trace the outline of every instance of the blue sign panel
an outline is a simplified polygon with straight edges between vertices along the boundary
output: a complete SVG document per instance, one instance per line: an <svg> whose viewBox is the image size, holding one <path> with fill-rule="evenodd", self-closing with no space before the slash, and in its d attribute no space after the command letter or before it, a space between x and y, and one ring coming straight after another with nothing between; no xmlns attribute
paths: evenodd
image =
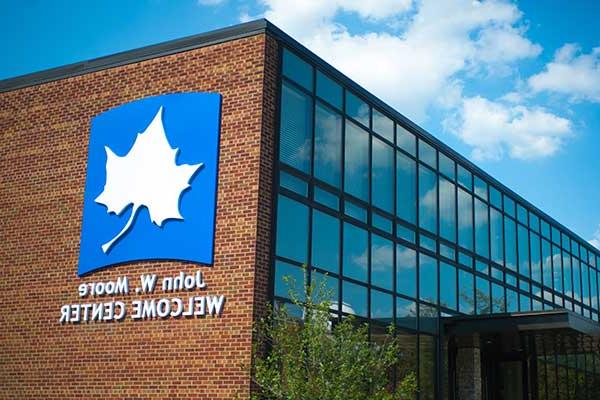
<svg viewBox="0 0 600 400"><path fill-rule="evenodd" d="M181 260L212 265L216 203L219 143L221 96L214 93L184 93L151 97L118 106L93 118L91 125L78 272L80 276L98 269L121 263L140 260Z"/></svg>

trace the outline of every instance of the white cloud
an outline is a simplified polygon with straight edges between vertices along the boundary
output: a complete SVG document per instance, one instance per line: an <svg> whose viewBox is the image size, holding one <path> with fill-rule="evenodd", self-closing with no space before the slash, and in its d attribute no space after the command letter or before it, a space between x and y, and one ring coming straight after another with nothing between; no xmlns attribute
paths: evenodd
<svg viewBox="0 0 600 400"><path fill-rule="evenodd" d="M500 0L479 1L465 0L440 1L430 0L420 0L413 6L409 0L383 0L338 0L330 1L310 0L299 2L287 0L261 0L266 7L265 16L350 77L416 121L426 120L427 109L434 104L447 107L460 104L461 82L456 78L461 72L478 70L487 65L502 65L523 58L536 56L542 49L523 36L523 29L518 26L522 16L516 5ZM353 33L345 26L334 20L339 12L352 12L367 20L390 21L400 18L409 19L405 30L399 34L386 32Z"/></svg>
<svg viewBox="0 0 600 400"><path fill-rule="evenodd" d="M463 103L454 116L446 121L448 129L473 148L472 156L476 159L501 159L505 153L516 159L531 159L549 156L555 154L561 147L565 139L572 135L572 125L569 120L553 114L541 108L530 108L518 105L507 105L478 96L463 99Z"/></svg>
<svg viewBox="0 0 600 400"><path fill-rule="evenodd" d="M554 60L546 65L544 71L529 78L528 82L530 86L535 92L548 91L555 92L566 95L573 101L578 101L585 100L595 102L600 102L600 47L596 47L588 54L583 54L578 46L574 44L566 44L556 52Z"/></svg>
<svg viewBox="0 0 600 400"><path fill-rule="evenodd" d="M590 240L589 241L590 244L600 250L600 226L599 226L594 235L594 237Z"/></svg>

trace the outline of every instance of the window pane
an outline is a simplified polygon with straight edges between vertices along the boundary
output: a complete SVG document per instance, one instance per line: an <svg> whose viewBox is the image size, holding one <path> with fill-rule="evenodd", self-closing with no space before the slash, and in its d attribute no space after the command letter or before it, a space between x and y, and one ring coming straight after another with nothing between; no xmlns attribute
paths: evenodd
<svg viewBox="0 0 600 400"><path fill-rule="evenodd" d="M474 286L473 275L470 273L461 269L459 271L459 312L467 314L473 314L474 310Z"/></svg>
<svg viewBox="0 0 600 400"><path fill-rule="evenodd" d="M392 120L386 116L375 109L373 109L373 131L374 131L388 140L393 143L394 141L394 124Z"/></svg>
<svg viewBox="0 0 600 400"><path fill-rule="evenodd" d="M396 324L401 327L404 327L416 330L416 315L417 317L416 303L412 301L400 297L396 297Z"/></svg>
<svg viewBox="0 0 600 400"><path fill-rule="evenodd" d="M542 283L541 260L541 256L540 239L538 235L530 231L530 241L531 263L531 267L532 273L531 278L538 283Z"/></svg>
<svg viewBox="0 0 600 400"><path fill-rule="evenodd" d="M473 215L472 196L462 189L458 188L458 216L459 238L459 245L469 250L473 250Z"/></svg>
<svg viewBox="0 0 600 400"><path fill-rule="evenodd" d="M439 153L439 171L443 174L447 176L449 178L454 181L455 179L455 165L454 161L444 154L440 152Z"/></svg>
<svg viewBox="0 0 600 400"><path fill-rule="evenodd" d="M456 242L456 199L455 201L456 192L455 185L449 181L442 177L440 177L439 185L439 199L440 203L439 207L440 213L440 236L452 242Z"/></svg>
<svg viewBox="0 0 600 400"><path fill-rule="evenodd" d="M494 283L492 286L492 313L501 313L505 312L504 295L504 288L499 285Z"/></svg>
<svg viewBox="0 0 600 400"><path fill-rule="evenodd" d="M567 252L563 251L562 253L563 263L563 283L564 295L572 297L573 295L572 274L571 261L571 257Z"/></svg>
<svg viewBox="0 0 600 400"><path fill-rule="evenodd" d="M589 267L585 264L580 264L581 266L581 286L582 284L581 294L583 303L587 305L591 305L590 301L589 278Z"/></svg>
<svg viewBox="0 0 600 400"><path fill-rule="evenodd" d="M347 121L346 125L345 142L345 191L363 200L368 201L369 193L369 133L351 122Z"/></svg>
<svg viewBox="0 0 600 400"><path fill-rule="evenodd" d="M487 191L488 187L487 183L480 178L476 176L474 178L474 184L475 194L479 196L481 198L487 201L488 199L488 193Z"/></svg>
<svg viewBox="0 0 600 400"><path fill-rule="evenodd" d="M540 222L539 217L533 213L531 211L529 214L529 224L530 228L536 232L539 232L540 226L539 228Z"/></svg>
<svg viewBox="0 0 600 400"><path fill-rule="evenodd" d="M464 187L471 191L473 190L472 177L472 176L471 172L459 164L457 167L458 175L458 182Z"/></svg>
<svg viewBox="0 0 600 400"><path fill-rule="evenodd" d="M504 245L503 238L503 225L502 214L498 211L493 208L490 208L490 224L491 246L491 260L503 266L504 262L503 249Z"/></svg>
<svg viewBox="0 0 600 400"><path fill-rule="evenodd" d="M314 189L314 199L316 202L326 206L339 212L340 206L340 202L338 196L328 191L315 186Z"/></svg>
<svg viewBox="0 0 600 400"><path fill-rule="evenodd" d="M506 302L507 312L518 312L519 308L518 303L518 295L515 291L508 289L506 291Z"/></svg>
<svg viewBox="0 0 600 400"><path fill-rule="evenodd" d="M434 169L437 169L436 160L436 150L430 145L422 140L419 140L419 160L425 163L430 166Z"/></svg>
<svg viewBox="0 0 600 400"><path fill-rule="evenodd" d="M393 323L393 299L392 295L376 290L371 290L371 318L382 321L386 323Z"/></svg>
<svg viewBox="0 0 600 400"><path fill-rule="evenodd" d="M367 224L367 210L361 206L358 205L353 202L347 200L344 204L344 210L345 214L351 217L361 221Z"/></svg>
<svg viewBox="0 0 600 400"><path fill-rule="evenodd" d="M518 246L519 268L519 273L529 278L531 275L529 260L529 249L528 232L527 228L523 227L522 225L518 224Z"/></svg>
<svg viewBox="0 0 600 400"><path fill-rule="evenodd" d="M396 152L397 158L397 170L396 172L397 188L396 204L398 217L412 223L416 223L416 162L409 157L400 152Z"/></svg>
<svg viewBox="0 0 600 400"><path fill-rule="evenodd" d="M371 240L371 281L372 285L378 286L389 290L393 290L393 281L394 277L393 264L393 252L394 250L392 242L372 233Z"/></svg>
<svg viewBox="0 0 600 400"><path fill-rule="evenodd" d="M283 56L283 74L294 81L307 89L307 90L312 91L313 74L311 65L306 62L287 49L284 49Z"/></svg>
<svg viewBox="0 0 600 400"><path fill-rule="evenodd" d="M282 88L281 121L280 136L280 159L281 161L306 173L310 173L311 144L312 118L312 99L290 85L283 83Z"/></svg>
<svg viewBox="0 0 600 400"><path fill-rule="evenodd" d="M313 266L338 274L339 272L339 235L340 223L338 219L316 210L313 210L312 255L312 262Z"/></svg>
<svg viewBox="0 0 600 400"><path fill-rule="evenodd" d="M437 294L437 261L433 258L420 253L419 260L419 280L420 284L419 289L419 293L420 299L432 303L437 304L438 297Z"/></svg>
<svg viewBox="0 0 600 400"><path fill-rule="evenodd" d="M336 187L340 187L341 179L342 126L342 117L331 109L317 102L315 120L315 148L314 173L316 177Z"/></svg>
<svg viewBox="0 0 600 400"><path fill-rule="evenodd" d="M475 236L476 242L475 242L477 254L484 257L489 258L489 238L488 215L488 208L487 204L476 198L475 201Z"/></svg>
<svg viewBox="0 0 600 400"><path fill-rule="evenodd" d="M581 294L582 294L581 285L581 276L580 263L578 259L572 257L573 284L573 298L579 301L583 300L582 299Z"/></svg>
<svg viewBox="0 0 600 400"><path fill-rule="evenodd" d="M502 196L500 192L495 188L492 186L489 187L490 197L490 203L497 208L501 210L502 210Z"/></svg>
<svg viewBox="0 0 600 400"><path fill-rule="evenodd" d="M511 219L505 216L504 219L505 241L505 254L506 268L515 271L517 270L516 250L517 246L516 237L516 227L515 222Z"/></svg>
<svg viewBox="0 0 600 400"><path fill-rule="evenodd" d="M297 193L304 197L308 196L308 183L299 178L283 171L280 171L280 186L287 189Z"/></svg>
<svg viewBox="0 0 600 400"><path fill-rule="evenodd" d="M456 283L457 277L456 272L456 268L452 265L441 262L440 265L440 304L441 306L455 310L457 309L457 302Z"/></svg>
<svg viewBox="0 0 600 400"><path fill-rule="evenodd" d="M304 269L278 260L277 259L275 267L275 296L291 299L293 295L302 302L305 298L304 290L305 288L305 273Z"/></svg>
<svg viewBox="0 0 600 400"><path fill-rule="evenodd" d="M342 311L359 316L367 317L367 288L363 286L344 281L342 290L343 300L343 306Z"/></svg>
<svg viewBox="0 0 600 400"><path fill-rule="evenodd" d="M372 156L372 201L375 206L392 213L394 200L394 152L393 148L377 138L373 137L372 148L373 155Z"/></svg>
<svg viewBox="0 0 600 400"><path fill-rule="evenodd" d="M437 232L437 177L435 173L423 166L419 166L419 225L423 228L435 233Z"/></svg>
<svg viewBox="0 0 600 400"><path fill-rule="evenodd" d="M352 93L346 90L346 114L362 124L367 127L370 127L369 120L369 115L370 113L368 104L358 97Z"/></svg>
<svg viewBox="0 0 600 400"><path fill-rule="evenodd" d="M414 250L398 244L396 246L396 282L397 292L412 297L416 297L416 285L417 281L416 270L416 253Z"/></svg>
<svg viewBox="0 0 600 400"><path fill-rule="evenodd" d="M343 108L342 107L343 99L343 90L341 86L324 74L317 70L317 95L339 109Z"/></svg>
<svg viewBox="0 0 600 400"><path fill-rule="evenodd" d="M304 205L300 203L283 196L279 196L278 200L276 250L277 255L283 257L291 259L301 263L307 263L308 235L308 208Z"/></svg>
<svg viewBox="0 0 600 400"><path fill-rule="evenodd" d="M528 214L527 210L522 206L523 205L517 204L517 220L523 224L527 226L528 224Z"/></svg>
<svg viewBox="0 0 600 400"><path fill-rule="evenodd" d="M410 132L400 125L396 123L396 142L397 146L413 156L416 156L416 139L415 135Z"/></svg>
<svg viewBox="0 0 600 400"><path fill-rule="evenodd" d="M554 289L562 294L563 290L562 266L562 259L561 255L560 248L556 246L552 246L552 257L553 267L554 285Z"/></svg>
<svg viewBox="0 0 600 400"><path fill-rule="evenodd" d="M504 196L504 209L505 213L514 218L516 215L515 206L515 202L509 197L505 195Z"/></svg>
<svg viewBox="0 0 600 400"><path fill-rule="evenodd" d="M490 285L489 280L478 277L476 279L476 294L477 310L477 314L489 314L491 311Z"/></svg>
<svg viewBox="0 0 600 400"><path fill-rule="evenodd" d="M541 220L541 233L544 238L549 239L550 239L550 226L546 221L542 220Z"/></svg>
<svg viewBox="0 0 600 400"><path fill-rule="evenodd" d="M542 238L541 245L542 256L543 276L543 283L547 288L553 288L552 281L553 283L552 270L551 247L549 242L543 239Z"/></svg>
<svg viewBox="0 0 600 400"><path fill-rule="evenodd" d="M343 274L348 277L365 282L367 282L368 262L368 235L366 231L353 225L348 223L344 223L343 240Z"/></svg>
<svg viewBox="0 0 600 400"><path fill-rule="evenodd" d="M339 279L329 275L323 274L317 271L313 270L311 273L311 279L313 283L315 288L324 290L324 294L327 300L331 302L330 307L334 310L339 311L338 303L339 285Z"/></svg>

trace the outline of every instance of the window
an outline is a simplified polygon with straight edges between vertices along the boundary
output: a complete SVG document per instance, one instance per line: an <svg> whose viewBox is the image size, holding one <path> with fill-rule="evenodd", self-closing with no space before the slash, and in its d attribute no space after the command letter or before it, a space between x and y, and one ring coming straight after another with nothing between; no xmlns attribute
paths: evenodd
<svg viewBox="0 0 600 400"><path fill-rule="evenodd" d="M312 98L291 86L291 85L284 83L282 87L281 121L280 134L280 161L285 163L306 173L310 173L312 138Z"/></svg>
<svg viewBox="0 0 600 400"><path fill-rule="evenodd" d="M308 184L301 179L283 171L280 171L280 186L283 187L300 195L306 197L308 196Z"/></svg>
<svg viewBox="0 0 600 400"><path fill-rule="evenodd" d="M529 249L528 232L527 228L523 227L522 225L518 224L518 246L519 268L519 273L529 278L531 275L529 260Z"/></svg>
<svg viewBox="0 0 600 400"><path fill-rule="evenodd" d="M341 181L342 128L342 117L336 112L318 102L316 106L315 123L315 140L314 173L317 178L336 187L340 187Z"/></svg>
<svg viewBox="0 0 600 400"><path fill-rule="evenodd" d="M419 254L419 293L420 299L437 305L438 298L437 277L437 261L433 258L423 254Z"/></svg>
<svg viewBox="0 0 600 400"><path fill-rule="evenodd" d="M539 283L543 282L542 281L541 258L540 241L540 237L536 234L530 231L530 241L531 263L531 279Z"/></svg>
<svg viewBox="0 0 600 400"><path fill-rule="evenodd" d="M370 109L367 103L352 93L346 90L346 114L355 120L361 123L365 126L370 127L369 121L370 117Z"/></svg>
<svg viewBox="0 0 600 400"><path fill-rule="evenodd" d="M419 140L419 160L430 166L430 167L437 170L436 150L430 145L422 140Z"/></svg>
<svg viewBox="0 0 600 400"><path fill-rule="evenodd" d="M396 123L396 143L398 147L405 151L413 156L416 156L416 139L415 135L410 132L400 125Z"/></svg>
<svg viewBox="0 0 600 400"><path fill-rule="evenodd" d="M358 285L344 280L342 289L343 301L344 305L343 310L348 313L364 317L367 317L367 288L361 285Z"/></svg>
<svg viewBox="0 0 600 400"><path fill-rule="evenodd" d="M563 290L562 266L562 259L560 249L559 247L553 245L552 248L553 276L554 274L554 289L562 294Z"/></svg>
<svg viewBox="0 0 600 400"><path fill-rule="evenodd" d="M277 218L276 255L294 260L301 263L307 263L308 235L308 209L305 205L280 195L278 199L278 205Z"/></svg>
<svg viewBox="0 0 600 400"><path fill-rule="evenodd" d="M368 235L366 231L349 223L344 223L343 236L343 275L360 281L367 282L368 264Z"/></svg>
<svg viewBox="0 0 600 400"><path fill-rule="evenodd" d="M565 296L573 297L573 289L571 259L570 255L565 251L562 252L563 266L563 286Z"/></svg>
<svg viewBox="0 0 600 400"><path fill-rule="evenodd" d="M506 289L506 306L507 312L519 312L518 295L515 291L509 289Z"/></svg>
<svg viewBox="0 0 600 400"><path fill-rule="evenodd" d="M392 143L394 142L394 122L389 118L375 109L373 109L373 131L374 131Z"/></svg>
<svg viewBox="0 0 600 400"><path fill-rule="evenodd" d="M550 244L546 239L542 239L541 243L542 257L543 279L543 283L546 287L551 288L553 287L552 283L553 281L552 270L552 266L551 249Z"/></svg>
<svg viewBox="0 0 600 400"><path fill-rule="evenodd" d="M449 264L442 262L440 264L440 306L448 308L455 310L457 309L457 291L456 293L457 275L456 268Z"/></svg>
<svg viewBox="0 0 600 400"><path fill-rule="evenodd" d="M394 247L392 242L372 233L371 240L371 284L389 290L393 290L393 282L394 276L393 265Z"/></svg>
<svg viewBox="0 0 600 400"><path fill-rule="evenodd" d="M400 152L396 152L397 159L396 182L397 180L396 193L396 211L399 218L412 223L416 223L416 162L409 157Z"/></svg>
<svg viewBox="0 0 600 400"><path fill-rule="evenodd" d="M372 174L371 178L372 186L372 197L373 205L393 214L394 198L394 152L393 148L377 138L373 137L372 148Z"/></svg>
<svg viewBox="0 0 600 400"><path fill-rule="evenodd" d="M339 273L339 247L340 223L338 219L317 210L313 210L312 240L312 265L321 269L337 274Z"/></svg>
<svg viewBox="0 0 600 400"><path fill-rule="evenodd" d="M339 109L343 108L342 107L343 101L343 90L341 86L324 74L317 70L317 80L316 85L317 95L332 105Z"/></svg>
<svg viewBox="0 0 600 400"><path fill-rule="evenodd" d="M516 226L515 222L511 219L505 216L504 219L505 243L505 256L506 268L515 271L517 270L516 250L517 246L516 237Z"/></svg>
<svg viewBox="0 0 600 400"><path fill-rule="evenodd" d="M331 303L331 308L335 308L337 312L339 307L338 301L339 287L339 279L331 276L323 274L317 271L313 270L311 273L311 280L317 289L322 287L328 297L328 299Z"/></svg>
<svg viewBox="0 0 600 400"><path fill-rule="evenodd" d="M412 297L416 297L416 285L417 281L416 268L416 252L413 250L397 243L396 248L396 282L397 292L404 295Z"/></svg>
<svg viewBox="0 0 600 400"><path fill-rule="evenodd" d="M308 90L312 92L313 80L313 70L312 66L293 53L286 49L283 51L283 74Z"/></svg>
<svg viewBox="0 0 600 400"><path fill-rule="evenodd" d="M454 182L456 178L455 175L455 162L443 153L439 152L439 171Z"/></svg>
<svg viewBox="0 0 600 400"><path fill-rule="evenodd" d="M583 300L582 299L581 277L581 273L580 264L579 260L575 258L572 258L573 283L573 298L579 301Z"/></svg>
<svg viewBox="0 0 600 400"><path fill-rule="evenodd" d="M296 266L277 260L275 267L275 296L291 299L293 294L295 296L301 301L305 298L304 290L305 284L305 273L303 268Z"/></svg>
<svg viewBox="0 0 600 400"><path fill-rule="evenodd" d="M469 250L473 250L473 213L472 196L462 189L458 188L458 209L459 245Z"/></svg>
<svg viewBox="0 0 600 400"><path fill-rule="evenodd" d="M478 277L476 279L476 291L477 313L478 315L487 314L491 313L490 282L486 279Z"/></svg>
<svg viewBox="0 0 600 400"><path fill-rule="evenodd" d="M421 165L419 167L419 226L431 232L436 233L437 231L437 175L432 171Z"/></svg>
<svg viewBox="0 0 600 400"><path fill-rule="evenodd" d="M504 302L504 287L494 283L492 285L492 313L502 313L506 310Z"/></svg>
<svg viewBox="0 0 600 400"><path fill-rule="evenodd" d="M455 185L443 177L439 177L439 197L440 205L439 203L440 219L440 236L443 238L452 242L456 242L456 199L455 201L456 192Z"/></svg>
<svg viewBox="0 0 600 400"><path fill-rule="evenodd" d="M491 246L491 260L503 266L504 262L503 247L504 247L503 234L503 226L502 213L493 208L490 208L490 224Z"/></svg>
<svg viewBox="0 0 600 400"><path fill-rule="evenodd" d="M380 320L386 323L392 322L393 318L393 299L392 295L376 290L371 289L371 318L373 319Z"/></svg>
<svg viewBox="0 0 600 400"><path fill-rule="evenodd" d="M499 209L500 210L502 210L502 195L497 189L492 186L489 187L490 200L490 204Z"/></svg>
<svg viewBox="0 0 600 400"><path fill-rule="evenodd" d="M475 199L475 240L476 253L484 257L489 258L489 239L488 208L487 204L476 198Z"/></svg>
<svg viewBox="0 0 600 400"><path fill-rule="evenodd" d="M516 217L515 204L514 200L513 200L509 197L506 195L504 195L504 210L506 214L514 218Z"/></svg>
<svg viewBox="0 0 600 400"><path fill-rule="evenodd" d="M528 225L528 213L526 209L522 206L519 203L517 206L517 220L521 223L526 226Z"/></svg>
<svg viewBox="0 0 600 400"><path fill-rule="evenodd" d="M369 201L369 133L351 122L347 121L346 125L345 146L345 191L365 201Z"/></svg>
<svg viewBox="0 0 600 400"><path fill-rule="evenodd" d="M470 273L461 269L459 272L459 312L466 314L473 314L474 310L474 282L473 275Z"/></svg>
<svg viewBox="0 0 600 400"><path fill-rule="evenodd" d="M476 176L474 178L474 188L475 194L481 198L486 201L488 200L488 187L487 183L480 178Z"/></svg>
<svg viewBox="0 0 600 400"><path fill-rule="evenodd" d="M581 292L582 300L586 305L591 306L589 294L590 296L589 283L589 267L585 264L581 263L581 286L582 284Z"/></svg>
<svg viewBox="0 0 600 400"><path fill-rule="evenodd" d="M458 177L458 181L460 185L461 185L470 191L474 190L473 189L472 175L470 171L469 171L464 167L459 164L457 167Z"/></svg>

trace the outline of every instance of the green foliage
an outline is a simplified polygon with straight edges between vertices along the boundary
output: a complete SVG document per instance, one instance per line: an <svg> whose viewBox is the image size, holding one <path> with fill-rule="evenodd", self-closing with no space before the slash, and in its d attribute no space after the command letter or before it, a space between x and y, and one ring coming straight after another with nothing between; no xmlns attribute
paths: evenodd
<svg viewBox="0 0 600 400"><path fill-rule="evenodd" d="M369 342L367 326L351 318L345 318L341 321L332 321L330 295L322 285L317 288L314 284L304 288L306 295L302 302L295 294L296 290L290 290L294 309L301 310L302 318L294 317L288 307L269 308L268 316L256 326L257 343L252 374L254 382L259 389L252 399L273 400L403 400L414 399L417 386L415 373L409 373L398 383L396 392L392 394L394 366L399 362L400 346L391 327L385 340L378 343Z"/></svg>

